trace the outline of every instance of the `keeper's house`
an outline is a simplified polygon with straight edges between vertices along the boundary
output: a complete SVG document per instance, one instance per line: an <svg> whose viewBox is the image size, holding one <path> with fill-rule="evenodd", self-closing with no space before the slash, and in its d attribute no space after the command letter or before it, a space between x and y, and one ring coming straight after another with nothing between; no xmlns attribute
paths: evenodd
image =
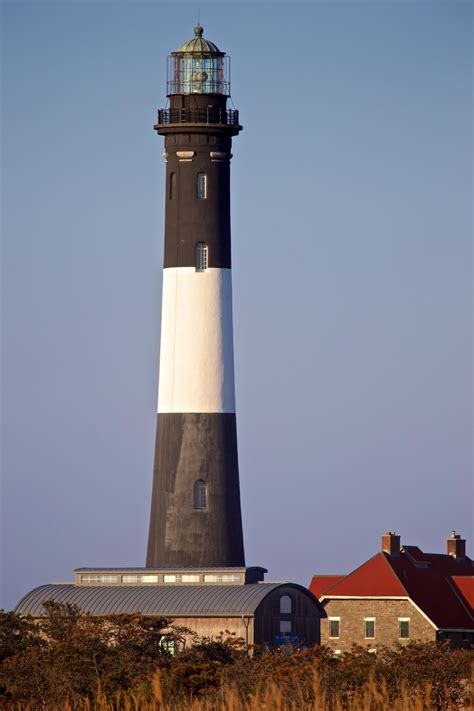
<svg viewBox="0 0 474 711"><path fill-rule="evenodd" d="M47 584L32 590L18 604L14 612L38 618L44 614L43 603L49 600L77 605L82 612L98 616L136 613L172 618L176 624L187 627L200 636L215 637L226 631L244 639L247 646L258 645L281 645L288 641L307 646L320 643L320 618L325 615L323 606L305 587L287 582L264 582L265 569L259 567L193 568L80 568L75 571L76 582L67 584Z"/></svg>
<svg viewBox="0 0 474 711"><path fill-rule="evenodd" d="M321 643L330 646L336 654L350 650L351 645L357 643L376 653L378 645L390 646L415 640L423 641L448 640L457 647L474 645L474 563L465 553L465 540L453 531L447 542L447 554L423 553L418 546L400 545L400 537L391 531L383 535L379 552L348 575L314 575L309 588L325 607L327 615L321 626Z"/></svg>

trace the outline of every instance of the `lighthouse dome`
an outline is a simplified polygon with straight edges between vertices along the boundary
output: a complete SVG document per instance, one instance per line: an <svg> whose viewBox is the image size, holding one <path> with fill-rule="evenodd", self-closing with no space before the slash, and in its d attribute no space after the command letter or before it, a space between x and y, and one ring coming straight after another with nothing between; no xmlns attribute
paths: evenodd
<svg viewBox="0 0 474 711"><path fill-rule="evenodd" d="M183 43L173 54L190 54L213 55L223 56L225 53L221 52L215 44L209 40L203 38L203 28L201 25L197 25L194 29L194 37L191 39Z"/></svg>

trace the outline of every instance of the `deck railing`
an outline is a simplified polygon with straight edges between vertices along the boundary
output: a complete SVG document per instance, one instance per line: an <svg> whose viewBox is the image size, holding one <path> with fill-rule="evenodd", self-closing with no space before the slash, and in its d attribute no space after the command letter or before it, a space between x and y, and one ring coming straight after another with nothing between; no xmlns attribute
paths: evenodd
<svg viewBox="0 0 474 711"><path fill-rule="evenodd" d="M239 114L238 110L209 107L205 109L184 108L178 109L162 109L158 110L158 125L187 123L216 124L234 126L239 126Z"/></svg>

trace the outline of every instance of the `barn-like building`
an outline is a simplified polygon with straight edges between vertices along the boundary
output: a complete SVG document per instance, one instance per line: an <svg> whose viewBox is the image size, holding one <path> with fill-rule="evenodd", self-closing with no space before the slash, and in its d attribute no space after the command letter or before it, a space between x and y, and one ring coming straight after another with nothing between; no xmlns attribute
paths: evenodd
<svg viewBox="0 0 474 711"><path fill-rule="evenodd" d="M227 631L243 639L247 647L277 645L290 641L297 644L312 645L320 642L320 618L325 615L323 607L308 589L296 584L285 582L264 582L263 576L266 571L262 568L190 568L176 569L131 568L111 569L83 568L75 571L76 579L75 583L42 585L25 595L15 608L17 613L38 618L44 614L43 603L49 600L76 605L85 613L99 616L138 613L171 618L175 623L188 628L202 637L216 637Z"/></svg>

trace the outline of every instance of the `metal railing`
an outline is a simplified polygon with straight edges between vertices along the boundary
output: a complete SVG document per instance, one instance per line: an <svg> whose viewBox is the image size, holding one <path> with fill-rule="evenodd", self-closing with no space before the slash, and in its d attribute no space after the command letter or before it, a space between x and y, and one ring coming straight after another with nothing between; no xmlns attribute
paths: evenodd
<svg viewBox="0 0 474 711"><path fill-rule="evenodd" d="M205 109L184 108L178 109L162 109L158 110L158 125L186 123L215 124L234 126L239 126L239 114L238 110L209 107Z"/></svg>

